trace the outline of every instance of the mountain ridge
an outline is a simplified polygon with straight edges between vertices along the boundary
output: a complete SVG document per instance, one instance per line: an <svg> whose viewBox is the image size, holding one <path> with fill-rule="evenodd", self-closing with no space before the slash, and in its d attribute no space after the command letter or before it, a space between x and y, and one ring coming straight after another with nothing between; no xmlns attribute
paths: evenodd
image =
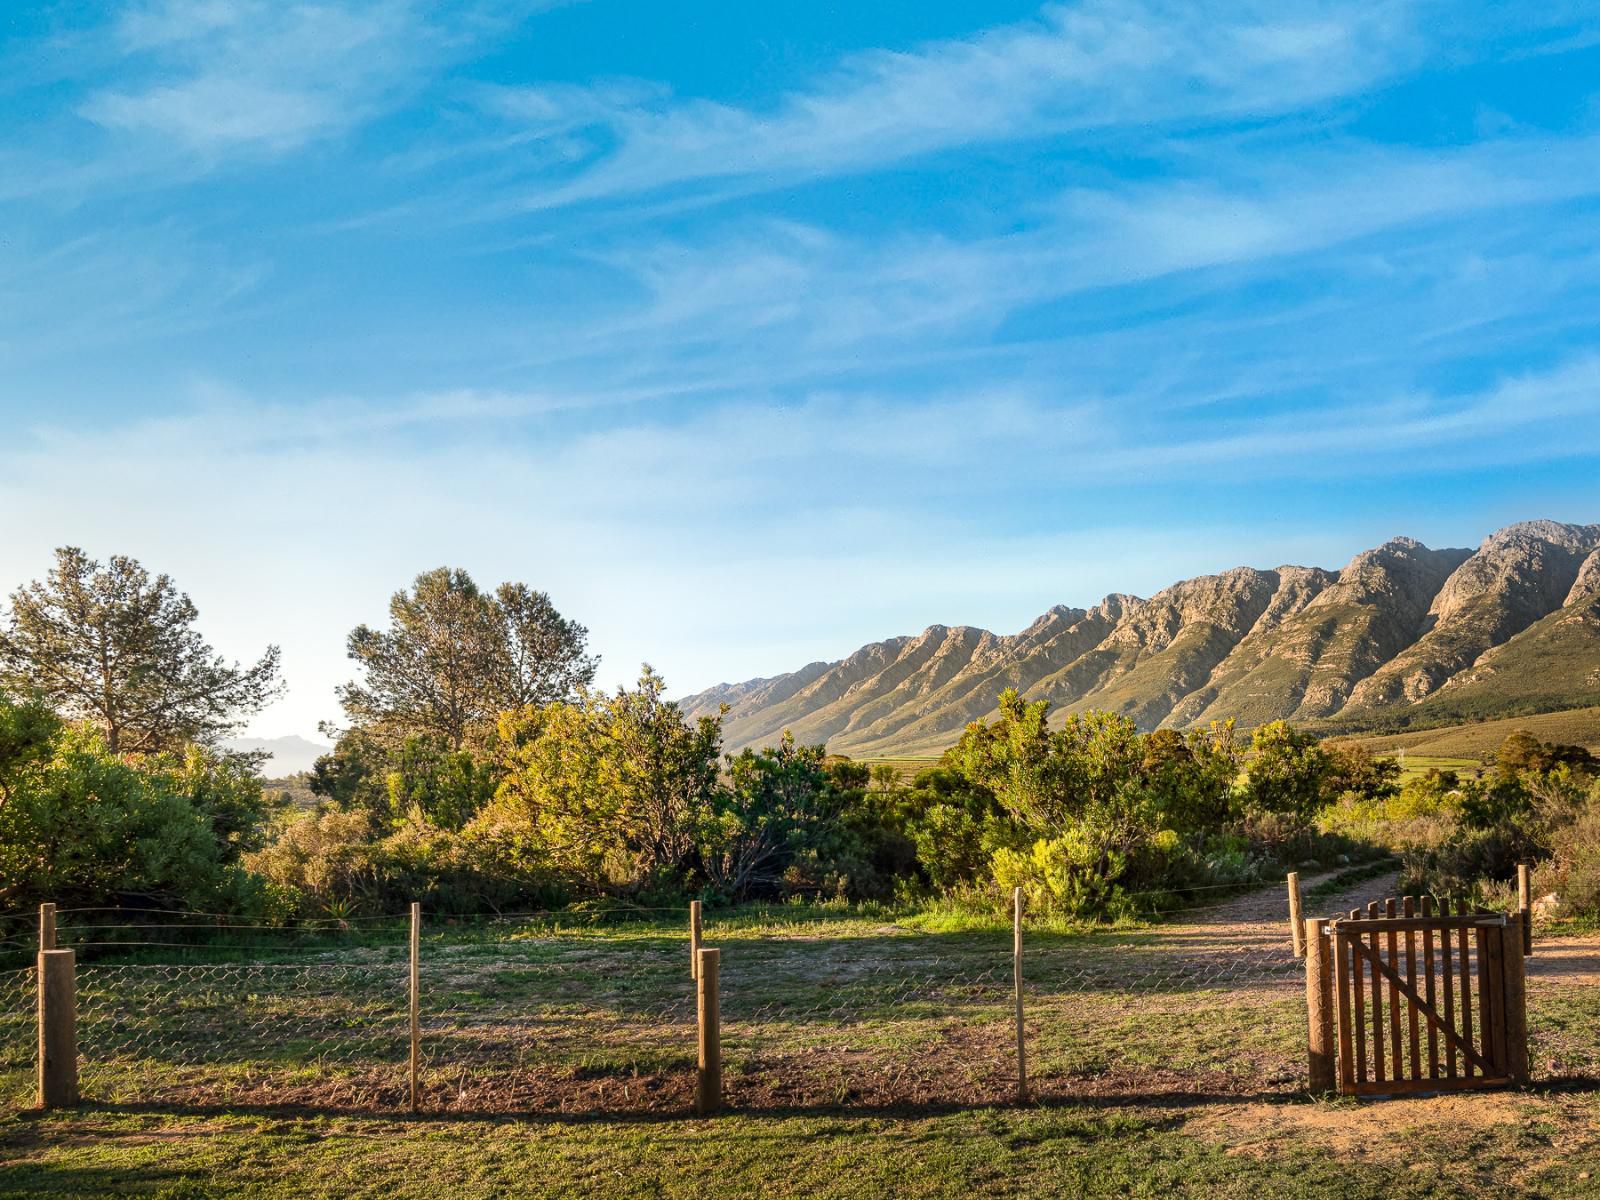
<svg viewBox="0 0 1600 1200"><path fill-rule="evenodd" d="M1054 604L1016 635L944 624L866 644L839 660L812 662L794 672L714 686L680 701L687 715L713 714L728 704L723 730L729 749L772 743L788 728L803 742L824 742L838 752L867 757L935 753L953 742L969 722L990 717L1004 687L1051 701L1058 714L1098 707L1124 713L1144 728L1184 728L1232 717L1247 727L1280 718L1343 731L1402 727L1415 722L1503 715L1515 706L1540 711L1600 704L1600 524L1570 524L1540 519L1496 529L1475 548L1433 549L1404 535L1357 554L1341 569L1286 564L1268 569L1241 566L1176 582L1147 598L1114 592L1089 609Z"/></svg>

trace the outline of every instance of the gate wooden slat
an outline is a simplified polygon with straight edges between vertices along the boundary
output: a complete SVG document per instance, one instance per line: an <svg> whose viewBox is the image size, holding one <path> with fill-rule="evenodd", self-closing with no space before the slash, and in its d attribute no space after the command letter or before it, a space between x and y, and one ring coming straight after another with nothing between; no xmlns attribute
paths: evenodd
<svg viewBox="0 0 1600 1200"><path fill-rule="evenodd" d="M1425 997L1430 1007L1436 1006L1436 991L1433 930L1423 929L1423 955L1425 967ZM1435 1080L1439 1078L1438 1034L1435 1025L1428 1023L1428 1078ZM1432 915L1432 896L1424 895L1421 899L1421 909L1424 919Z"/></svg>
<svg viewBox="0 0 1600 1200"><path fill-rule="evenodd" d="M1479 1050L1470 1043L1464 1040L1458 1032L1445 1026L1439 1014L1425 1003L1421 996L1408 991L1405 996L1431 1022L1437 1023L1447 1040L1458 1049L1469 1066L1474 1065L1486 1075L1492 1074L1492 1064L1480 1054ZM1359 956L1366 956L1375 977L1381 975L1400 986L1405 991L1404 985L1388 965L1383 962L1380 954L1367 948L1364 942L1358 938L1353 941Z"/></svg>
<svg viewBox="0 0 1600 1200"><path fill-rule="evenodd" d="M1330 940L1333 952L1337 987L1336 1019L1338 1028L1339 1056L1339 1081L1346 1083L1355 1079L1355 1055L1352 1043L1351 1000L1351 978L1350 961L1352 956L1346 939L1335 934Z"/></svg>
<svg viewBox="0 0 1600 1200"><path fill-rule="evenodd" d="M1483 1004L1485 1035L1485 1056L1494 1064L1497 1074L1506 1074L1505 1024L1500 993L1503 985L1503 960L1504 926L1480 929L1479 937L1486 954L1480 952L1479 967L1479 986Z"/></svg>
<svg viewBox="0 0 1600 1200"><path fill-rule="evenodd" d="M1474 1045L1472 1003L1472 972L1467 927L1461 926L1458 930L1458 943L1463 1044L1467 1046ZM1474 1074L1474 1067L1471 1058L1463 1054L1464 1075L1470 1079ZM1464 916L1469 915L1466 899L1459 899L1458 904L1458 914Z"/></svg>
<svg viewBox="0 0 1600 1200"><path fill-rule="evenodd" d="M1367 1081L1368 1074L1366 1050L1364 964L1362 957L1355 952L1356 941L1352 938L1350 944L1353 972L1354 1022L1355 1040L1356 1082L1363 1083ZM1351 910L1350 921L1359 923L1361 919L1360 910Z"/></svg>
<svg viewBox="0 0 1600 1200"><path fill-rule="evenodd" d="M1383 995L1382 978L1378 969L1380 953L1380 941L1378 933L1374 930L1370 935L1373 957L1370 964L1372 1019L1373 1057L1374 1081L1386 1082L1384 1040ZM1372 901L1368 907L1368 919L1375 921L1380 915L1378 901Z"/></svg>
<svg viewBox="0 0 1600 1200"><path fill-rule="evenodd" d="M1396 986L1391 982L1388 994L1388 1014L1390 1030L1391 1058L1391 1078L1398 1080L1404 1078L1404 1056L1402 1048L1399 996ZM1398 956L1397 935L1391 927L1386 939L1388 964L1398 972ZM1385 916L1392 921L1398 915L1395 898L1391 897L1385 901Z"/></svg>
<svg viewBox="0 0 1600 1200"><path fill-rule="evenodd" d="M1480 1050L1483 1057L1492 1062L1494 1058L1493 1037L1493 1018L1491 998L1488 993L1487 962L1487 932L1482 929L1474 929L1475 967L1474 981L1478 1006L1476 1012Z"/></svg>
<svg viewBox="0 0 1600 1200"><path fill-rule="evenodd" d="M1414 1079L1422 1078L1420 1055L1420 1033L1419 1018L1415 1006L1408 1006L1409 1057L1410 1077ZM1405 934L1406 968L1407 982L1412 991L1416 991L1417 976L1416 933L1408 929ZM1413 897L1407 895L1403 901L1403 915L1408 918L1415 916L1415 902Z"/></svg>
<svg viewBox="0 0 1600 1200"><path fill-rule="evenodd" d="M1454 968L1451 955L1451 937L1448 931L1441 933L1440 941L1442 957L1442 973L1444 997L1444 1018L1446 1027L1452 1030L1457 1029L1454 1001ZM1457 1055L1453 1044L1447 1041L1446 1046L1447 1078L1454 1080L1457 1076ZM1444 912L1448 915L1449 903L1447 899L1440 904Z"/></svg>

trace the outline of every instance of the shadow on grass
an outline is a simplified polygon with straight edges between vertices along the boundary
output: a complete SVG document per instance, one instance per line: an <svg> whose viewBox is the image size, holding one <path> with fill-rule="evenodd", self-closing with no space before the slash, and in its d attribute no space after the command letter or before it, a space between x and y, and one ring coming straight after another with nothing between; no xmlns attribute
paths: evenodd
<svg viewBox="0 0 1600 1200"><path fill-rule="evenodd" d="M1052 1095L1019 1102L912 1101L873 1103L798 1103L749 1106L727 1105L716 1115L703 1118L687 1108L570 1112L470 1110L408 1111L401 1109L353 1109L316 1104L120 1102L85 1102L70 1112L86 1114L212 1118L236 1117L294 1119L324 1119L391 1124L397 1121L443 1127L481 1123L548 1126L605 1124L654 1125L711 1120L780 1121L811 1118L912 1119L935 1118L975 1112L1106 1112L1201 1109L1212 1106L1262 1103L1285 1106L1324 1102L1333 1098L1278 1090L1198 1092L1168 1089L1103 1095ZM1522 1092L1544 1094L1584 1094L1600 1090L1600 1077L1573 1077L1531 1085ZM25 1122L42 1119L49 1114L37 1108L18 1111L15 1119ZM1359 1103L1369 1103L1382 1098L1362 1098Z"/></svg>

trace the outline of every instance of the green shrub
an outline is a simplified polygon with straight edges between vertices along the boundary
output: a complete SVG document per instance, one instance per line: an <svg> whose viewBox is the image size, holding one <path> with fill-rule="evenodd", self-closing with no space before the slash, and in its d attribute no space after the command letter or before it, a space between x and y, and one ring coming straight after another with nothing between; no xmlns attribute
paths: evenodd
<svg viewBox="0 0 1600 1200"><path fill-rule="evenodd" d="M259 779L251 787L228 761L199 751L183 759L124 757L109 753L101 733L90 725L61 725L0 698L0 752L11 756L0 764L0 898L9 906L31 906L43 900L82 904L129 903L217 911L222 904L250 906L237 910L254 913L266 897L231 865L245 832L238 816L260 801Z"/></svg>
<svg viewBox="0 0 1600 1200"><path fill-rule="evenodd" d="M1562 915L1600 918L1600 779L1592 787L1586 803L1571 822L1554 832L1549 859L1534 871L1533 886L1536 897L1553 894L1557 897L1558 910Z"/></svg>

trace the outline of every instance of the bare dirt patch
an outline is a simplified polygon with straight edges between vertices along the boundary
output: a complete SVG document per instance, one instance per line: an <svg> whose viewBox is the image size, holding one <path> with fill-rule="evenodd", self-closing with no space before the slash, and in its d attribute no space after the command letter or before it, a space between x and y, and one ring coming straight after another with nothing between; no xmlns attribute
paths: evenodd
<svg viewBox="0 0 1600 1200"><path fill-rule="evenodd" d="M1472 1132L1518 1127L1543 1117L1571 1128L1559 1101L1512 1092L1481 1092L1356 1103L1351 1101L1290 1103L1251 1102L1208 1106L1186 1120L1187 1129L1225 1146L1230 1153L1263 1157L1284 1153L1315 1143L1342 1157L1385 1162L1411 1160L1418 1144Z"/></svg>

